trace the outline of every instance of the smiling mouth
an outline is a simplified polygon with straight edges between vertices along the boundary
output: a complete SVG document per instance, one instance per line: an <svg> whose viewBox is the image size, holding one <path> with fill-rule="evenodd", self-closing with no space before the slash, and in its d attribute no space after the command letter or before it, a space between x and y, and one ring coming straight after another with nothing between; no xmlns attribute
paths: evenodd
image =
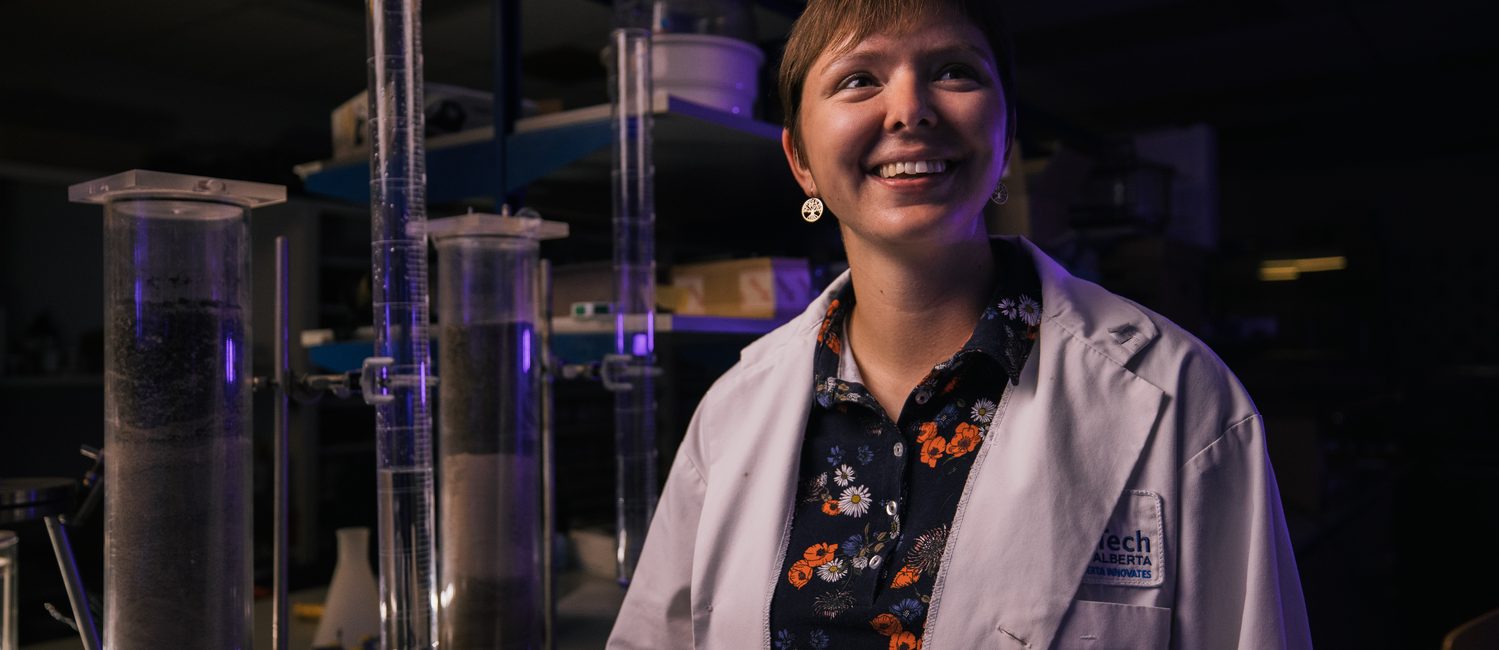
<svg viewBox="0 0 1499 650"><path fill-rule="evenodd" d="M871 170L872 174L884 179L903 178L914 178L944 173L956 163L952 161L943 159L934 159L932 160L906 161L891 162L876 166Z"/></svg>

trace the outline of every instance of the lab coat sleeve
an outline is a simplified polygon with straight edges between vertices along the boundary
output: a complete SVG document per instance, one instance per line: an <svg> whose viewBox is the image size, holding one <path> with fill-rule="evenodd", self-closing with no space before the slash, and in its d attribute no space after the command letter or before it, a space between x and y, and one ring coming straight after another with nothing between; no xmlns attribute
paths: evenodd
<svg viewBox="0 0 1499 650"><path fill-rule="evenodd" d="M1311 642L1302 590L1265 441L1261 417L1255 415L1231 425L1223 435L1187 461L1182 470L1181 541L1177 565L1180 569L1173 630L1173 648L1311 648Z"/></svg>
<svg viewBox="0 0 1499 650"><path fill-rule="evenodd" d="M636 570L606 647L621 650L664 650L693 647L693 631L691 613L691 587L694 547L705 493L706 483L695 454L700 440L698 417L694 418L676 457L654 514Z"/></svg>

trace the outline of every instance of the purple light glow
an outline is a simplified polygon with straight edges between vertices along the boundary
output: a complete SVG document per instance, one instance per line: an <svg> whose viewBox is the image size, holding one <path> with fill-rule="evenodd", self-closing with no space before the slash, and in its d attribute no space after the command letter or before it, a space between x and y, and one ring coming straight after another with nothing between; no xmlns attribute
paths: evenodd
<svg viewBox="0 0 1499 650"><path fill-rule="evenodd" d="M133 284L134 310L134 335L137 340L143 339L143 312L144 282L138 273Z"/></svg>
<svg viewBox="0 0 1499 650"><path fill-rule="evenodd" d="M632 354L636 356L646 356L651 352L650 338L648 334L638 333L633 336L632 343Z"/></svg>
<svg viewBox="0 0 1499 650"><path fill-rule="evenodd" d="M135 316L134 320L135 328L134 336L138 340L144 337L143 321L145 282L142 274L149 257L149 232L146 219L137 219L133 222L135 238L132 250L132 265L131 270L135 273L133 287Z"/></svg>
<svg viewBox="0 0 1499 650"><path fill-rule="evenodd" d="M532 365L532 333L530 329L523 329L521 335L521 364L523 373L529 373Z"/></svg>
<svg viewBox="0 0 1499 650"><path fill-rule="evenodd" d="M229 337L224 340L225 346L225 369L226 383L232 384L236 382L237 377L235 371L236 364L235 359L235 343L233 337Z"/></svg>

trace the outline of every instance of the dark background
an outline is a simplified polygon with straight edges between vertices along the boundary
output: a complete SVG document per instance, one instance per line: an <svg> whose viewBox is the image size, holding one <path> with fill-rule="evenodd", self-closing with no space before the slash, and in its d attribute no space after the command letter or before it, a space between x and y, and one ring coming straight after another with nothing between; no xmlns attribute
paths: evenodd
<svg viewBox="0 0 1499 650"><path fill-rule="evenodd" d="M1499 605L1490 550L1499 532L1499 406L1499 291L1493 242L1499 138L1490 98L1499 68L1495 5L1477 0L1027 1L1006 3L1016 36L1021 148L1033 207L1031 233L1090 276L1186 325L1213 346L1242 379L1264 413L1319 648L1435 648L1447 630ZM344 334L370 317L358 297L367 206L306 195L292 165L330 157L328 113L366 85L363 6L347 0L232 0L54 3L0 0L0 46L11 62L0 79L0 440L0 476L80 474L87 467L74 450L102 439L100 208L66 203L67 185L138 167L285 184L294 200L253 216L257 267L270 269L269 240L282 232L293 237L293 258L311 268L294 289L293 330L327 326ZM313 437L319 473L304 488L317 492L303 516L294 582L313 585L329 575L333 527L373 520L372 482L370 415L361 405L325 402L296 416ZM521 94L570 109L607 101L600 55L611 23L608 5L590 0L536 0L521 3ZM1191 217L1216 231L1211 243L1183 242L1152 216L1087 203L1086 188L1129 177L1141 136L1186 130L1204 139L1210 162L1189 171L1209 179L1206 201ZM832 228L796 230L794 200L767 216L711 203L712 188L679 189L658 177L665 225L717 218L734 242L706 241L663 227L663 263L725 253L827 256ZM424 5L426 80L487 90L493 84L490 2L430 0ZM677 369L665 406L666 453L701 391L744 341L730 336L663 341L664 355ZM573 223L574 237L543 250L558 263L608 259L607 195L577 208L538 188L530 196L543 214ZM579 452L570 468L598 479L564 487L565 524L588 527L608 520L608 457ZM608 398L591 385L559 385L563 441L608 440ZM767 53L760 118L777 122L771 72L797 2L757 2L758 39ZM27 599L64 602L38 525L22 526ZM1256 273L1263 259L1344 255L1347 269L1264 283ZM269 409L257 401L258 512L268 497ZM98 520L77 534L87 580L98 586ZM256 332L269 332L270 277L258 275ZM23 640L63 634L59 624L29 619ZM433 217L490 204L477 200L431 207ZM269 368L268 336L256 347L257 373ZM1081 170L1071 185L1058 178L1062 160ZM268 536L269 521L257 516L257 536ZM780 167L745 172L785 176Z"/></svg>

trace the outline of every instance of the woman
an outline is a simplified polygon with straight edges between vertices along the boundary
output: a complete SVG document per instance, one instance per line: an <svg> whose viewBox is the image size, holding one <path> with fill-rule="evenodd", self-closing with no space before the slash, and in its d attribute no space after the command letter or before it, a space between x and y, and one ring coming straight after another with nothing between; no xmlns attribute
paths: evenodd
<svg viewBox="0 0 1499 650"><path fill-rule="evenodd" d="M1148 648L1309 647L1303 601L1257 412L1238 382L1203 345L1161 317L1068 274L1024 239L990 239L981 212L997 192L1015 122L1005 36L992 3L975 0L812 0L793 28L780 74L787 119L782 141L792 172L810 198L803 215L814 219L824 207L838 217L850 267L803 315L751 345L704 398L676 458L609 646L620 648Z"/></svg>

